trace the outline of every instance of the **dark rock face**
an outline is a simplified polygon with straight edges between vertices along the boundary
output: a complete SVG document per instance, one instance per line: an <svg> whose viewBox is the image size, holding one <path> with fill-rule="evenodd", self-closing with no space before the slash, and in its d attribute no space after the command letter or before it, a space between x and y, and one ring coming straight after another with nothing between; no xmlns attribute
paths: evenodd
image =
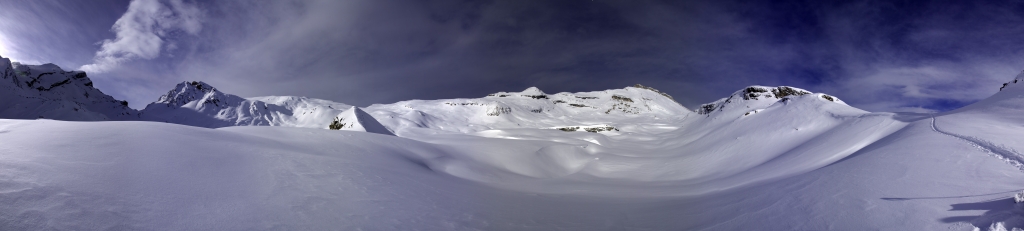
<svg viewBox="0 0 1024 231"><path fill-rule="evenodd" d="M786 87L784 86L782 87L778 87L774 89L771 90L772 92L775 96L775 98L781 98L792 95L802 95L811 94L810 92L799 90L790 87Z"/></svg>

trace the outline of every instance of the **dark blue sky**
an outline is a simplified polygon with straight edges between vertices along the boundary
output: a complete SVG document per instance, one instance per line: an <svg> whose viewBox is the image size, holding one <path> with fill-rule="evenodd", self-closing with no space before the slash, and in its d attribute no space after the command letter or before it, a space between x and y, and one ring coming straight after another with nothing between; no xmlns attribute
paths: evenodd
<svg viewBox="0 0 1024 231"><path fill-rule="evenodd" d="M0 0L0 55L27 63L55 63L67 69L86 69L100 89L140 109L180 81L203 80L226 92L242 96L293 95L327 99L361 106L412 99L473 98L499 91L518 91L534 85L549 93L604 90L641 83L669 93L690 109L750 85L787 85L835 95L856 107L872 111L947 111L989 96L1024 68L1024 4L1020 1L678 1L472 1L306 0L260 1L238 0L208 1L178 0Z"/></svg>

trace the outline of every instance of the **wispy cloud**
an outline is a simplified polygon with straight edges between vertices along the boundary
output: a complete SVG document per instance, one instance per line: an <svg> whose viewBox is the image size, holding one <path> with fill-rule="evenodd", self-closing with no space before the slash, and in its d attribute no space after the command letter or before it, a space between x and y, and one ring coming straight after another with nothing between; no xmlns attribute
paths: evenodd
<svg viewBox="0 0 1024 231"><path fill-rule="evenodd" d="M81 69L90 72L107 72L130 60L139 59L153 59L159 57L162 50L177 48L173 43L168 43L167 39L171 38L174 33L179 31L192 35L198 34L202 28L202 12L196 5L179 0L134 0L129 4L128 11L117 20L111 29L116 35L115 39L101 41L102 47L97 52L93 63L82 66Z"/></svg>

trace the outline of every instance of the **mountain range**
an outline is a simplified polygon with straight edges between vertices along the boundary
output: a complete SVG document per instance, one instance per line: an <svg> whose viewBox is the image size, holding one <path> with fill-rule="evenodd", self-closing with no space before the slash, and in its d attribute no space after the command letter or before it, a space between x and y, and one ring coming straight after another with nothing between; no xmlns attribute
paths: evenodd
<svg viewBox="0 0 1024 231"><path fill-rule="evenodd" d="M995 95L957 110L935 114L871 112L852 107L836 96L785 86L750 86L694 109L685 108L667 94L643 85L600 91L550 94L534 88L473 98L405 101L359 107L324 100L287 96L239 98L200 81L180 83L139 112L94 88L84 72L67 72L51 64L35 66L1 62L0 119L0 131L0 203L0 229L156 229L174 227L221 230L257 229L484 230L560 229L569 230L867 230L890 229L931 230L1024 230L1024 208L1012 199L1024 186L1024 122L1024 72L1002 86ZM94 123L58 121L110 121Z"/></svg>

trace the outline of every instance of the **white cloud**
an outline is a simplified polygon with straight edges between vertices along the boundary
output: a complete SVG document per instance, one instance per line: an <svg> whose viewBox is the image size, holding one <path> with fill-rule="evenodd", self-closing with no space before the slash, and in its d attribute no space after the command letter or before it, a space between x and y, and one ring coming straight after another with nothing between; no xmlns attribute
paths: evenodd
<svg viewBox="0 0 1024 231"><path fill-rule="evenodd" d="M0 57L1 57L8 54L6 54L7 52L6 46L5 44L9 43L4 38L2 34L0 34Z"/></svg>
<svg viewBox="0 0 1024 231"><path fill-rule="evenodd" d="M191 35L197 35L202 29L201 17L203 12L195 5L178 0L133 0L129 5L127 12L118 19L112 27L112 31L116 33L116 39L102 41L102 47L96 54L93 64L84 65L80 69L90 72L107 72L124 62L136 59L153 59L159 57L170 32L181 31Z"/></svg>

